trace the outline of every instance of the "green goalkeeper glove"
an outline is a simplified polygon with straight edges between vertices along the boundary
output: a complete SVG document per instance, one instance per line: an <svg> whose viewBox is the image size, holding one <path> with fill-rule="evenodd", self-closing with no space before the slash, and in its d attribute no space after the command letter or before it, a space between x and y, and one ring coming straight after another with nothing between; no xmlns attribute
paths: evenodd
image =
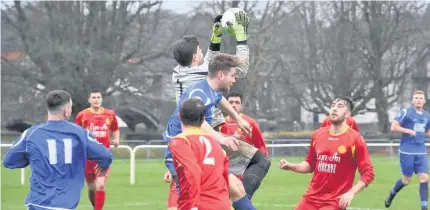
<svg viewBox="0 0 430 210"><path fill-rule="evenodd" d="M214 20L214 25L213 23L212 30L211 43L218 44L221 42L222 38L223 29L221 25L221 21L222 15L217 15Z"/></svg>
<svg viewBox="0 0 430 210"><path fill-rule="evenodd" d="M227 22L228 27L227 29L229 33L235 35L237 41L239 42L243 42L247 40L247 32L250 21L249 17L242 11L235 13L236 20L236 24L232 24L231 22Z"/></svg>

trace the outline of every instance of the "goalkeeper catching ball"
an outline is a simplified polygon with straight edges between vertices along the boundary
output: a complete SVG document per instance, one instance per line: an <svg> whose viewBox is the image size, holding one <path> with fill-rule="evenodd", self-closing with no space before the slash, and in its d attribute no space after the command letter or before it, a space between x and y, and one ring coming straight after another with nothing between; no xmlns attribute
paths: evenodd
<svg viewBox="0 0 430 210"><path fill-rule="evenodd" d="M218 15L214 20L212 27L212 33L210 45L205 57L200 47L198 39L194 36L185 36L178 40L173 45L173 55L178 64L173 71L172 80L175 86L175 93L177 102L185 90L191 87L197 82L207 79L208 69L209 62L220 52L222 36L224 29L221 24L222 15ZM230 194L235 209L253 209L250 199L258 188L269 169L271 162L266 156L251 145L240 140L237 149L231 149L227 144L223 145L230 159L230 174L229 178ZM243 62L236 68L237 78L242 78L246 76L248 72L249 58L249 48L247 44L247 30L249 23L249 19L246 13L237 12L236 17L236 23L228 23L225 31L236 38L236 56ZM214 110L210 124L215 130L221 125L224 124L225 120L219 107L237 119L239 127L245 131L250 132L250 125L238 115L224 97L223 97L218 107ZM168 182L173 179L172 185L177 184L176 178L176 173L173 168L173 164L170 151L167 148L165 160L166 165L169 170L165 175L165 181ZM170 193L168 205L169 209L175 209L176 205L175 193ZM167 142L172 136L168 130L162 134L164 138ZM243 176L250 176L243 183L233 174ZM170 192L175 192L174 186ZM247 186L245 191L244 185Z"/></svg>

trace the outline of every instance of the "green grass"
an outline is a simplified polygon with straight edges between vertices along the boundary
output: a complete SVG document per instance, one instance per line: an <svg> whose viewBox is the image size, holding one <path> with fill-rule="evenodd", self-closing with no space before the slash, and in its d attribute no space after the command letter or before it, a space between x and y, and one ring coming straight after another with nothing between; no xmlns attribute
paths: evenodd
<svg viewBox="0 0 430 210"><path fill-rule="evenodd" d="M163 182L163 175L166 169L164 165L161 161L157 160L150 161L138 160L136 166L136 185L130 185L129 178L129 163L126 159L115 160L107 185L107 200L105 205L105 209L150 210L166 209L166 202L168 190L168 185ZM278 165L278 160L274 160L270 171L253 199L253 202L258 210L293 209L293 206L298 203L302 195L306 189L310 179L310 175L303 175L279 170ZM397 158L375 157L372 160L374 164L376 172L376 177L374 182L354 199L352 205L353 209L384 209L383 202L387 194L395 182L400 176ZM26 185L20 186L20 170L10 170L1 166L1 210L13 210L24 209L24 203L29 187L28 183L29 171L27 168L27 174ZM403 189L396 198L390 209L401 210L406 210L419 209L418 179L414 177L413 184ZM81 202L77 209L87 210L91 209L87 196L87 192L84 188L82 196ZM298 161L301 159L293 159Z"/></svg>

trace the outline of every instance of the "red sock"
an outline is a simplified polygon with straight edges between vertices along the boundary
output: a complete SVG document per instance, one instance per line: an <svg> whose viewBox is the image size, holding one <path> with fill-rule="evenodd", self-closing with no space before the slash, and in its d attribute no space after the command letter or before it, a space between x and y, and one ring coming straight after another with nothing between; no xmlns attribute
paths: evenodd
<svg viewBox="0 0 430 210"><path fill-rule="evenodd" d="M93 191L89 190L88 192L88 196L91 203L94 209L95 205L95 191Z"/></svg>
<svg viewBox="0 0 430 210"><path fill-rule="evenodd" d="M104 205L105 199L105 192L103 191L96 191L95 198L95 210L102 210Z"/></svg>

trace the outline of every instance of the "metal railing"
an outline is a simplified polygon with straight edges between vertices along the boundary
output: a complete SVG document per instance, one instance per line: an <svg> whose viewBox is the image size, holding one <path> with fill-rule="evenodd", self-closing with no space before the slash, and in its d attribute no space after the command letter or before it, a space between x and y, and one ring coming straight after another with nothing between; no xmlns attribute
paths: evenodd
<svg viewBox="0 0 430 210"><path fill-rule="evenodd" d="M149 152L149 149L163 148L167 148L167 145L151 145L149 141L148 144L138 145L133 148L127 145L120 145L116 148L129 150L130 156L130 184L133 185L136 183L136 172L135 168L136 162L136 153L138 150L145 149ZM309 147L310 143L294 143L276 144L273 143L265 145L272 150L274 154L273 149L278 148L290 148L305 147ZM397 143L367 143L367 147L390 147L392 152L393 147L397 147L401 144ZM25 170L21 168L21 185L25 185ZM0 147L11 147L13 144L0 144ZM154 140L151 142L159 142L162 140ZM267 141L270 142L277 142L282 140ZM430 144L430 143L426 143L427 148ZM149 158L148 153L147 154L147 158ZM111 148L115 148L112 145ZM284 140L287 141L289 140Z"/></svg>

